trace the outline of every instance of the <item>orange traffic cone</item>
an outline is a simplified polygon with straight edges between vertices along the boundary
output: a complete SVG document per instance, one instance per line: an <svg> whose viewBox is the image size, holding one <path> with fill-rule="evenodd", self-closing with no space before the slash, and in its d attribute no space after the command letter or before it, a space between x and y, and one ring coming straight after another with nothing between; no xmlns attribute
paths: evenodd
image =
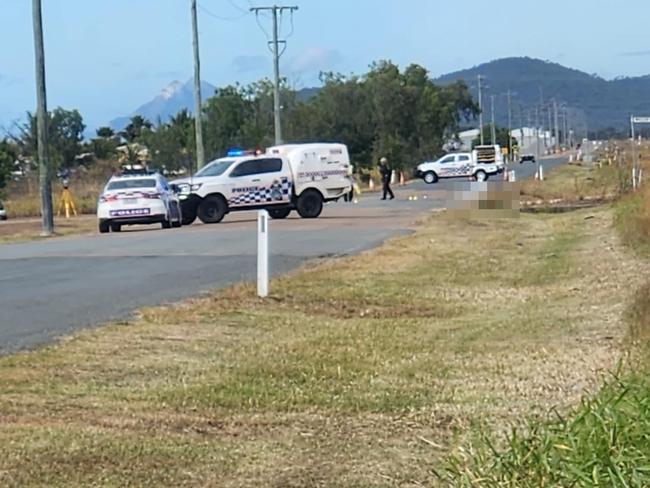
<svg viewBox="0 0 650 488"><path fill-rule="evenodd" d="M404 172L400 172L400 180L399 182L400 186L404 186L405 184Z"/></svg>
<svg viewBox="0 0 650 488"><path fill-rule="evenodd" d="M370 178L369 183L369 191L372 192L376 189L375 188L374 182L372 178Z"/></svg>

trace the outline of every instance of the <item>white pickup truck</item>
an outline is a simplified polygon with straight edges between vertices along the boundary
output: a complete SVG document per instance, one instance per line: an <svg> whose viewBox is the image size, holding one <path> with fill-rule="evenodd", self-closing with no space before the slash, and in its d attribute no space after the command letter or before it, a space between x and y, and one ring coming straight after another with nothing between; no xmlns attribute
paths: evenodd
<svg viewBox="0 0 650 488"><path fill-rule="evenodd" d="M448 154L433 162L425 162L417 166L415 176L423 179L426 183L431 184L435 183L442 178L449 178L472 177L479 181L486 181L489 177L503 172L505 166L499 145L493 146L479 146L470 152Z"/></svg>
<svg viewBox="0 0 650 488"><path fill-rule="evenodd" d="M267 209L273 219L286 218L294 208L302 218L315 218L320 215L324 202L336 200L351 192L352 182L348 175L350 162L347 148L344 144L315 143L275 146L270 148L263 154L234 154L211 162L190 178L181 179L171 182L178 188L182 209L183 225L189 225L198 217L203 223L218 223L231 211Z"/></svg>

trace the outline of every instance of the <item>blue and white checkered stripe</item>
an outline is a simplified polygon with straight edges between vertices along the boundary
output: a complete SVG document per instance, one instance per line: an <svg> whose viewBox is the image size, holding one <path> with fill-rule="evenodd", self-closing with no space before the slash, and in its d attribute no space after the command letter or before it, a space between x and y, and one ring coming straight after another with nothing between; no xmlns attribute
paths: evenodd
<svg viewBox="0 0 650 488"><path fill-rule="evenodd" d="M267 203L272 203L284 201L288 202L290 198L292 186L292 182L287 178L282 178L281 180L274 182L269 188L258 188L254 191L243 193L235 196L228 200L228 204L232 206L255 205Z"/></svg>
<svg viewBox="0 0 650 488"><path fill-rule="evenodd" d="M472 171L472 165L462 165L464 166L454 167L442 168L440 172L440 176L463 176L470 175Z"/></svg>

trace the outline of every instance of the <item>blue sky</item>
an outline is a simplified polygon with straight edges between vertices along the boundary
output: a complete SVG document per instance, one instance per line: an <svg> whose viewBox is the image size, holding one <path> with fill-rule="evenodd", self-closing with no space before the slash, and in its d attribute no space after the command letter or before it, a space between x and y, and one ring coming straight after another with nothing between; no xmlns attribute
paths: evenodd
<svg viewBox="0 0 650 488"><path fill-rule="evenodd" d="M546 0L533 3L525 0L298 0L277 2L284 5L295 4L301 8L294 16L294 30L283 59L283 72L296 87L315 85L320 70L362 73L373 60L390 59L402 65L417 61L437 76L501 57L526 55L556 62L607 78L650 74L650 38L647 25L650 18L650 0ZM78 108L91 128L127 114L150 99L172 80L186 81L192 74L189 0L42 0L45 31L48 107ZM217 85L238 82L247 83L273 73L265 36L253 15L245 15L250 5L268 5L260 0L199 0L199 23L203 79ZM31 0L0 0L0 128L7 128L35 105ZM288 16L281 25L286 35L291 30ZM270 31L270 18L259 18L263 26Z"/></svg>

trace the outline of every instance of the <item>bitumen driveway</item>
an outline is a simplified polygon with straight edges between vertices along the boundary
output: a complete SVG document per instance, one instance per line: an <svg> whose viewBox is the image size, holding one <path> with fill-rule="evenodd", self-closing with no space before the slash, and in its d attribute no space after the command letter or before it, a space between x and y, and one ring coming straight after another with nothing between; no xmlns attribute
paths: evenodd
<svg viewBox="0 0 650 488"><path fill-rule="evenodd" d="M256 215L253 211L229 214L221 224L192 226L166 230L150 227L129 228L118 234L83 236L0 245L0 354L45 344L58 337L86 327L127 319L140 307L162 304L200 295L205 292L255 278L256 268ZM380 202L377 193L364 197L357 204L339 203L327 205L319 219L305 220L293 215L285 220L272 220L270 224L270 267L273 275L285 273L315 259L354 254L380 245L388 238L408 233L421 217L446 205L442 194L454 185L451 181L428 186L420 181L396 190L397 200ZM535 164L517 166L518 179L534 174ZM562 163L565 159L544 160L545 170ZM420 195L417 201L408 197Z"/></svg>

